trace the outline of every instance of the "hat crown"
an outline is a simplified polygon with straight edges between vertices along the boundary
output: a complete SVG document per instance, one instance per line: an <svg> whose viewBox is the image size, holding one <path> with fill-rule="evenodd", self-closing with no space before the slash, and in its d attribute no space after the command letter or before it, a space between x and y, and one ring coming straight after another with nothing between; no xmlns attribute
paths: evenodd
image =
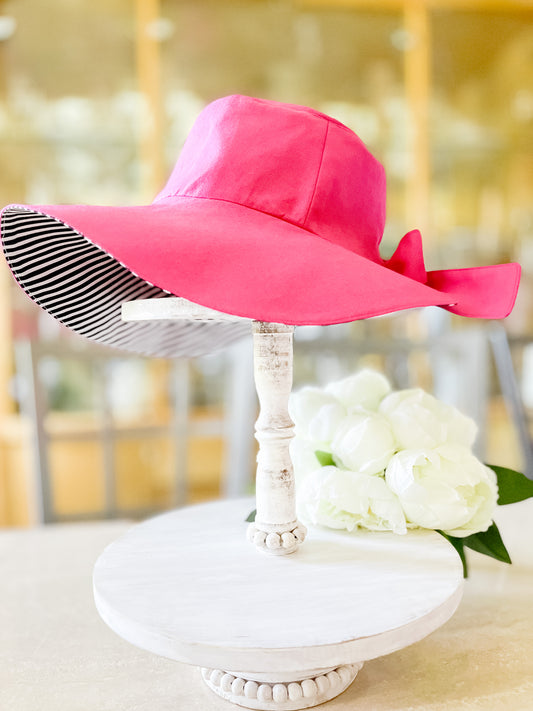
<svg viewBox="0 0 533 711"><path fill-rule="evenodd" d="M385 220L385 176L383 168L352 130L318 111L299 106L235 95L214 101L203 110L195 122L167 184L156 200L179 196L229 201L282 219L374 260L379 260L379 247Z"/></svg>

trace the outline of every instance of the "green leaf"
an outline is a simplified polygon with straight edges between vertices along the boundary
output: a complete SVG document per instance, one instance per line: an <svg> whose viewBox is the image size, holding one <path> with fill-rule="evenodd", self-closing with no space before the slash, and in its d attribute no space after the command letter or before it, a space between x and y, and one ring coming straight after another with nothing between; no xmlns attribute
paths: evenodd
<svg viewBox="0 0 533 711"><path fill-rule="evenodd" d="M452 537L440 530L437 530L437 532L450 542L457 552L461 560L463 568L463 577L466 578L468 577L468 566L466 556L464 549L464 538Z"/></svg>
<svg viewBox="0 0 533 711"><path fill-rule="evenodd" d="M252 510L246 519L246 522L254 522L256 517L256 509Z"/></svg>
<svg viewBox="0 0 533 711"><path fill-rule="evenodd" d="M510 564L512 563L508 552L504 544L496 524L493 522L489 528L484 532L477 533L464 538L464 545L469 548L483 554L494 558L497 560Z"/></svg>
<svg viewBox="0 0 533 711"><path fill-rule="evenodd" d="M334 465L334 461L331 453L319 450L315 450L315 454L321 466L329 466Z"/></svg>
<svg viewBox="0 0 533 711"><path fill-rule="evenodd" d="M487 464L485 465L494 471L497 477L499 492L498 505L505 505L522 501L533 496L533 481L520 472L504 467Z"/></svg>

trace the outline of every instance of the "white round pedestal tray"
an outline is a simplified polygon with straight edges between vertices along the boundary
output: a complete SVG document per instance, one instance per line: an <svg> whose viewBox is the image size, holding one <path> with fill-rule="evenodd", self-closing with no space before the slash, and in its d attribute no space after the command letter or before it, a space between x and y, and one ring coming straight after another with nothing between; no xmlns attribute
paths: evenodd
<svg viewBox="0 0 533 711"><path fill-rule="evenodd" d="M261 554L245 540L246 517L255 503L251 498L198 505L166 513L136 526L102 552L94 571L95 604L104 621L120 636L135 645L165 657L200 666L206 683L218 694L239 705L262 709L299 709L314 706L338 695L351 683L363 661L398 650L425 637L449 619L460 601L463 582L460 559L446 539L431 531L411 531L405 536L376 532L341 533L324 529L310 529L305 545L289 557Z"/></svg>

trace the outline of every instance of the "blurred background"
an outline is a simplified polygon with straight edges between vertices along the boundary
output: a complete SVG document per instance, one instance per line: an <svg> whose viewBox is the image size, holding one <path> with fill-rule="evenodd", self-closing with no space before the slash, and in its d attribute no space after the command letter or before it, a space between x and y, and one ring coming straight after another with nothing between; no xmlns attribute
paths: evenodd
<svg viewBox="0 0 533 711"><path fill-rule="evenodd" d="M533 403L533 316L530 304L533 256L533 2L512 0L49 0L0 0L0 203L149 204L165 182L194 119L205 104L223 95L239 93L312 106L337 118L355 130L385 166L388 179L388 216L381 256L390 256L403 234L417 226L423 233L427 268L462 267L516 260L523 265L523 277L517 306L505 325L457 319L438 309L418 310L337 327L296 329L294 385L328 382L365 365L383 369L397 387L421 385L475 417L480 429L477 453L487 461L533 471L528 416ZM101 349L66 333L15 286L4 261L0 261L0 526L22 526L67 519L136 516L188 502L252 492L255 448L252 430L257 408L253 384L250 340L202 359L171 361L137 358Z"/></svg>

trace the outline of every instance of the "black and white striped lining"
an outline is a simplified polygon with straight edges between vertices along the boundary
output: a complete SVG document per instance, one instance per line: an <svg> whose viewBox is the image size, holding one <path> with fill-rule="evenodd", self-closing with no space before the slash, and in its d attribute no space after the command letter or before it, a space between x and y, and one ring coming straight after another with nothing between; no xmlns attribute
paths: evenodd
<svg viewBox="0 0 533 711"><path fill-rule="evenodd" d="M165 298L173 295L145 281L75 230L55 218L21 207L11 207L4 210L1 222L3 249L10 268L19 284L33 300L58 320L80 335L103 344L146 355L168 357L201 355L225 346L250 333L249 323L218 323L181 321L125 322L121 321L121 306L123 302L141 299Z"/></svg>

